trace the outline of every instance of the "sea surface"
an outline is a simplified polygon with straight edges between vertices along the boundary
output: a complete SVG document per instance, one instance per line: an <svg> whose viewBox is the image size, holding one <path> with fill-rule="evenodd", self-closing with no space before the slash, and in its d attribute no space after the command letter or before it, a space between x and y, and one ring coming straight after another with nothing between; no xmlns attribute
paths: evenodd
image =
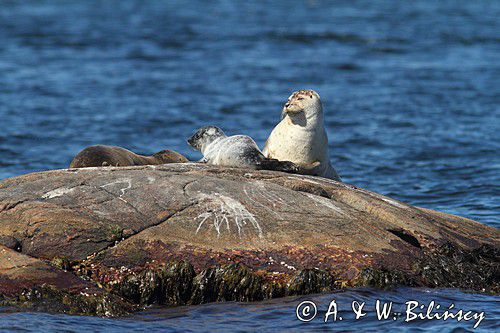
<svg viewBox="0 0 500 333"><path fill-rule="evenodd" d="M292 92L299 89L317 89L324 104L331 160L344 181L412 204L467 217L498 228L500 222L500 1L137 1L2 1L0 5L0 179L32 172L67 167L73 156L86 146L97 144L118 145L146 155L165 149L174 149L195 160L201 157L185 143L190 134L203 125L217 125L229 134L250 134L261 147L280 116L281 107ZM7 331L176 331L292 331L296 330L361 331L425 330L461 332L472 329L472 322L440 321L377 321L374 316L324 324L319 318L304 324L295 318L295 306L303 299L315 299L325 308L333 297L344 308L354 299L391 300L403 304L408 300L430 301L485 312L487 317L478 328L491 332L500 329L500 298L451 290L401 289L389 292L362 289L329 295L246 304L216 304L169 309L154 308L124 319L106 319L30 313L16 313L4 308L0 313L0 329Z"/></svg>

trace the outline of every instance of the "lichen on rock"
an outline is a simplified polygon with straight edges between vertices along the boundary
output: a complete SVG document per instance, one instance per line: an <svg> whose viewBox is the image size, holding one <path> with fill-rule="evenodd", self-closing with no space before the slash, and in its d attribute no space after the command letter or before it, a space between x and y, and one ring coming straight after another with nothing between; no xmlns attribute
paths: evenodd
<svg viewBox="0 0 500 333"><path fill-rule="evenodd" d="M96 168L59 170L30 174L0 181L0 298L6 303L47 311L100 315L119 315L149 304L184 305L218 301L252 301L286 296L335 291L346 287L365 286L388 288L399 285L410 286L451 287L499 293L499 230L470 220L405 204L393 199L343 183L311 176L293 175L277 172L236 169L189 163L164 165L114 168Z"/></svg>

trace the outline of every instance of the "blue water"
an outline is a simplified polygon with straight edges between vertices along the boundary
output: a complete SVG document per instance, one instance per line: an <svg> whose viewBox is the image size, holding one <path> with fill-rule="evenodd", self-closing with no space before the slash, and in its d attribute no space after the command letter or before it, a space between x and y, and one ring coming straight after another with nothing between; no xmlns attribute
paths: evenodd
<svg viewBox="0 0 500 333"><path fill-rule="evenodd" d="M230 134L250 134L261 146L279 118L282 105L292 91L305 88L318 90L324 103L332 162L345 181L393 197L405 202L471 218L499 228L500 222L500 1L414 1L410 2L304 1L243 2L123 1L2 1L0 13L0 179L36 171L66 167L78 151L91 144L119 145L146 155L170 147L194 159L201 157L187 146L185 140L198 126L216 124ZM34 314L1 314L0 324L48 330L109 330L199 327L205 330L225 330L234 322L238 328L281 331L296 328L335 329L318 323L300 325L294 319L294 301L276 300L270 303L214 305L168 310L155 309L129 319L115 320ZM465 307L489 310L491 321L499 320L498 298L447 291L431 291L437 300L454 299ZM364 329L410 328L452 329L456 324L437 322L406 326L399 321L386 325L370 319L363 321ZM425 299L429 292L401 290L397 293L374 293L383 298L394 297L403 302L414 294ZM346 298L364 295L354 291L342 294ZM350 331L350 324L335 324Z"/></svg>
<svg viewBox="0 0 500 333"><path fill-rule="evenodd" d="M197 306L172 308L168 309L152 308L142 313L125 318L115 319L44 314L0 312L0 331L80 332L116 332L121 333L130 331L165 332L314 332L322 331L335 332L425 332L429 331L446 332L495 332L500 330L500 311L499 302L490 296L479 295L473 296L452 290L405 289L388 292L378 292L367 289L352 290L335 294L287 298L255 303L238 303L208 304ZM405 301L415 300L422 304L428 305L433 300L442 307L440 312L449 308L450 304L455 304L455 309L472 310L484 313L485 319L480 322L477 328L473 330L476 320L464 321L448 320L416 320L405 322ZM317 308L317 316L309 322L300 322L296 316L296 306L304 301L313 301ZM386 303L393 302L391 316L386 320L377 320L375 305L377 299ZM365 302L363 309L366 315L357 320L351 307L352 301ZM338 312L337 321L333 322L333 315L329 316L325 324L324 319L332 299L336 301ZM401 314L394 319L394 313Z"/></svg>

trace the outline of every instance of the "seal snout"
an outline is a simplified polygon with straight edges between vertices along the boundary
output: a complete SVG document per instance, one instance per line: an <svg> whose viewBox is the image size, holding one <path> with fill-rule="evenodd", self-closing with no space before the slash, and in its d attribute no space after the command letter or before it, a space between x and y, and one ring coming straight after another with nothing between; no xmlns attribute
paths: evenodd
<svg viewBox="0 0 500 333"><path fill-rule="evenodd" d="M191 136L187 141L188 144L195 149L199 149L198 140L199 142L199 137L195 134Z"/></svg>
<svg viewBox="0 0 500 333"><path fill-rule="evenodd" d="M285 104L283 108L283 112L290 114L302 112L302 111L312 109L317 109L321 102L320 101L319 94L313 90L300 90L293 93Z"/></svg>
<svg viewBox="0 0 500 333"><path fill-rule="evenodd" d="M199 129L198 131L194 133L191 137L187 139L187 143L193 148L197 150L199 150L199 144L201 137Z"/></svg>
<svg viewBox="0 0 500 333"><path fill-rule="evenodd" d="M289 100L284 106L283 108L283 112L288 113L293 113L300 112L303 108L300 104L293 100Z"/></svg>

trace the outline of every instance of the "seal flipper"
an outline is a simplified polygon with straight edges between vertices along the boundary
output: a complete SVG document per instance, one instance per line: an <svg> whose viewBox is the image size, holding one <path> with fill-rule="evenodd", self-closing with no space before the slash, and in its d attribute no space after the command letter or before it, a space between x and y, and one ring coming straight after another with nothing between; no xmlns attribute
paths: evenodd
<svg viewBox="0 0 500 333"><path fill-rule="evenodd" d="M265 170L280 171L290 173L299 173L300 169L301 168L297 165L289 161L280 161L276 159L273 159L265 158L257 163L256 162L256 166L258 170Z"/></svg>
<svg viewBox="0 0 500 333"><path fill-rule="evenodd" d="M342 181L340 177L332 166L328 164L326 167L327 172L326 170L325 172L325 165L318 161L308 164L302 164L298 165L300 174L324 177L323 174L330 174L327 178L337 181L341 182Z"/></svg>
<svg viewBox="0 0 500 333"><path fill-rule="evenodd" d="M320 168L322 167L321 162L317 161L309 164L303 164L297 165L299 170L298 173L306 175L310 175L317 176Z"/></svg>

